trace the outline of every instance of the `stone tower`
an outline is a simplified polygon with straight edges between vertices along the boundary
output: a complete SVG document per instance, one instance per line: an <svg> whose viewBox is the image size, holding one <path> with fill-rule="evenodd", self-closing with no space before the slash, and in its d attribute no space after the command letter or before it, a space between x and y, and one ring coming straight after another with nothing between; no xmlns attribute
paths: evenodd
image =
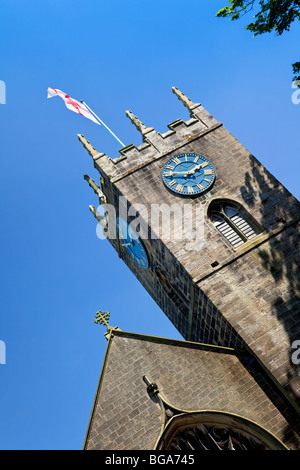
<svg viewBox="0 0 300 470"><path fill-rule="evenodd" d="M176 88L172 90L190 112L189 121L176 120L168 125L169 131L163 134L145 125L128 110L127 115L142 134L143 142L140 146L129 145L120 150L120 156L114 159L98 151L80 134L79 139L90 154L100 175L100 185L85 176L99 198L99 202L106 210L110 205L116 209L117 224L113 212L107 209L105 218L91 205L91 210L108 235L108 239L123 260L186 340L248 351L266 370L282 394L298 412L300 395L299 366L291 360L295 341L300 340L299 224L300 220L300 204L278 180L213 117L199 104L194 103ZM161 224L169 207L170 231L161 230ZM141 228L140 237L133 242L133 227ZM130 223L129 233L120 223Z"/></svg>

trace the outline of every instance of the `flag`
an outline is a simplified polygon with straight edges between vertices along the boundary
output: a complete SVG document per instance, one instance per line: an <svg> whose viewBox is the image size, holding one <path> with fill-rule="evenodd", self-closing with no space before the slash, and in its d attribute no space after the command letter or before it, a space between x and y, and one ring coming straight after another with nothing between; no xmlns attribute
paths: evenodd
<svg viewBox="0 0 300 470"><path fill-rule="evenodd" d="M60 90L49 87L47 91L48 91L47 99L56 96L60 96L63 100L64 101L67 108L75 112L80 114L98 124L101 125L87 108L81 103L73 99L68 95Z"/></svg>

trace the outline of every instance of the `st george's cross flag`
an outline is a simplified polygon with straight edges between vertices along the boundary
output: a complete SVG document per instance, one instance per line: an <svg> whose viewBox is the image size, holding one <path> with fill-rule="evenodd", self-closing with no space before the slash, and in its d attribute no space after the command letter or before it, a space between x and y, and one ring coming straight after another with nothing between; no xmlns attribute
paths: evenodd
<svg viewBox="0 0 300 470"><path fill-rule="evenodd" d="M87 108L81 103L76 100L71 98L70 96L58 89L55 89L49 86L47 92L48 90L47 98L50 98L56 96L60 96L63 100L64 101L67 108L77 113L82 115L87 118L91 120L99 125L101 125Z"/></svg>

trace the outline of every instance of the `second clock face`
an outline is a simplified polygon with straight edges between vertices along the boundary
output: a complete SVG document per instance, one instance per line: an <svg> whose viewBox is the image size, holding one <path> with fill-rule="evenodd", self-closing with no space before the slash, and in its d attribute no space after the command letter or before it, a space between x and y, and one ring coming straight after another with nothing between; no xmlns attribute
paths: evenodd
<svg viewBox="0 0 300 470"><path fill-rule="evenodd" d="M171 191L184 196L189 196L198 195L209 189L212 185L215 179L215 171L211 162L204 156L194 153L183 153L173 157L167 161L162 170L162 178L164 183Z"/></svg>
<svg viewBox="0 0 300 470"><path fill-rule="evenodd" d="M116 221L116 225L119 235L121 246L125 248L131 257L141 268L146 269L149 267L148 257L145 249L140 238L133 228L130 225L128 221L120 217L118 217Z"/></svg>

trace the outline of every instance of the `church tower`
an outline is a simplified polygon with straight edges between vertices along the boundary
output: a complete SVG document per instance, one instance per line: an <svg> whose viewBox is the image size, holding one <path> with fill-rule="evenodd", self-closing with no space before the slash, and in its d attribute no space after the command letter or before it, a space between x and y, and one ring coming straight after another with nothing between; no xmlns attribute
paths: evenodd
<svg viewBox="0 0 300 470"><path fill-rule="evenodd" d="M163 134L144 124L129 110L126 114L142 135L143 141L141 146L129 145L121 149L119 157L112 159L96 150L81 134L78 138L92 157L95 168L100 172L100 183L96 184L87 174L85 178L97 194L106 214L102 215L91 205L91 210L119 255L182 335L188 341L247 351L267 372L284 398L299 412L300 388L299 366L292 361L295 341L300 340L299 226L300 222L300 204L279 181L212 116L200 104L194 103L175 87L174 93L190 112L189 121L176 120L168 125L169 131Z"/></svg>

